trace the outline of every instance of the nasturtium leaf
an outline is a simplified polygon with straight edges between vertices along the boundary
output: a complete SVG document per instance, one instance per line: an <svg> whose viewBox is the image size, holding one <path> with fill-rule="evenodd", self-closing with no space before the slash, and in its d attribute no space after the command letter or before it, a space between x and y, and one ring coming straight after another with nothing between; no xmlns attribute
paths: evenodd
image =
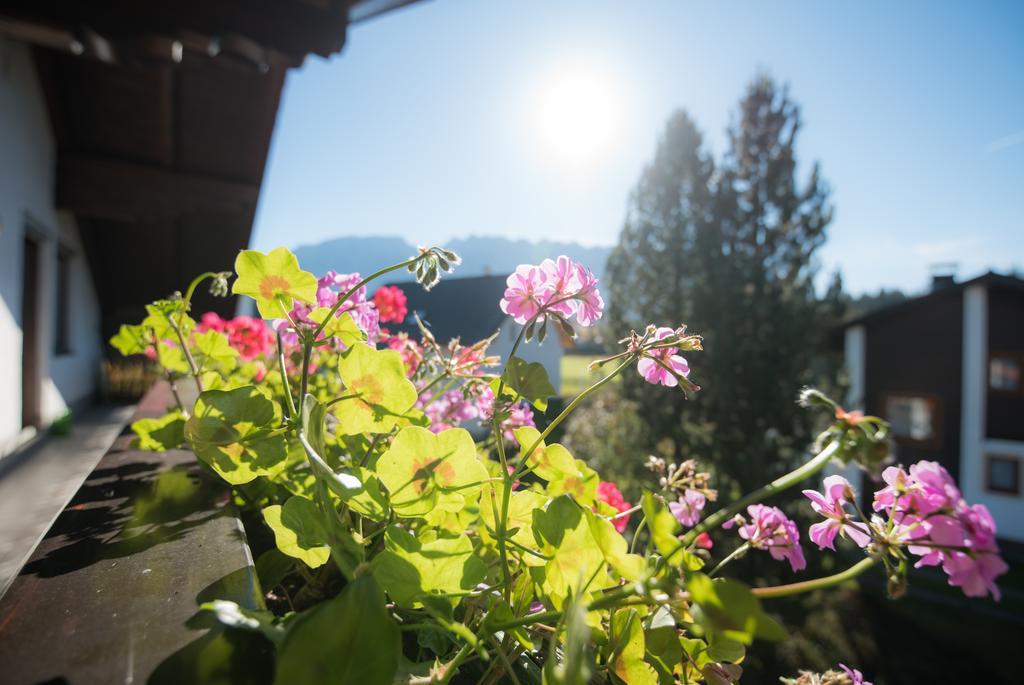
<svg viewBox="0 0 1024 685"><path fill-rule="evenodd" d="M170 372L178 374L185 374L190 373L191 369L182 349L175 344L161 339L156 345L156 359L159 365Z"/></svg>
<svg viewBox="0 0 1024 685"><path fill-rule="evenodd" d="M645 491L643 494L642 509L645 515L652 538L656 548L661 555L667 556L677 551L680 547L680 542L677 536L679 523L662 500L658 499L651 493Z"/></svg>
<svg viewBox="0 0 1024 685"><path fill-rule="evenodd" d="M360 481L360 487L348 490L343 494L336 493L344 503L348 505L350 509L371 520L382 521L386 519L389 511L387 497L379 480L375 474L367 468L359 467L351 467L342 471L341 475L349 475Z"/></svg>
<svg viewBox="0 0 1024 685"><path fill-rule="evenodd" d="M395 427L408 424L417 396L416 388L406 377L404 364L399 353L393 350L377 350L364 344L355 344L339 356L338 369L345 386L345 395L354 395L335 404L331 409L339 421L338 432L343 435L390 432Z"/></svg>
<svg viewBox="0 0 1024 685"><path fill-rule="evenodd" d="M556 443L547 446L542 440L526 459L533 473L547 481L560 480L577 473L575 460L566 448ZM540 437L541 433L535 427L525 426L514 430L515 437L520 446L519 458L522 459L524 452L534 445Z"/></svg>
<svg viewBox="0 0 1024 685"><path fill-rule="evenodd" d="M721 637L749 645L755 637L771 640L785 639L786 634L779 624L765 614L759 601L745 585L730 579L712 579L701 573L692 573L687 575L687 588L693 601L699 609L693 616L710 633L718 633Z"/></svg>
<svg viewBox="0 0 1024 685"><path fill-rule="evenodd" d="M507 529L515 532L508 537L520 545L535 549L537 544L532 533L533 511L543 509L548 499L545 495L531 490L519 490L510 493ZM486 483L481 492L480 505L480 518L484 525L482 532L493 538L497 538L497 522L500 518L503 492L501 484ZM526 554L530 561L539 559L532 555Z"/></svg>
<svg viewBox="0 0 1024 685"><path fill-rule="evenodd" d="M187 314L183 300L158 300L145 307L147 314L141 325L150 335L154 335L159 339L170 339L178 342L178 331L186 339L195 326L195 321Z"/></svg>
<svg viewBox="0 0 1024 685"><path fill-rule="evenodd" d="M623 578L630 581L640 580L646 567L644 557L634 554L629 554L626 540L609 520L600 517L591 511L585 511L591 534L604 556L606 562Z"/></svg>
<svg viewBox="0 0 1024 685"><path fill-rule="evenodd" d="M284 318L293 306L293 300L311 304L316 303L317 281L314 275L300 269L297 258L287 248L279 247L266 254L253 250L242 250L236 259L235 267L238 277L231 288L234 294L247 295L256 300L258 311L264 319Z"/></svg>
<svg viewBox="0 0 1024 685"><path fill-rule="evenodd" d="M501 377L491 382L492 391L497 395L499 387L503 387L502 395L512 397L521 397L525 399L540 411L546 411L548 398L558 394L551 384L544 366L538 362L528 362L518 357L511 357Z"/></svg>
<svg viewBox="0 0 1024 685"><path fill-rule="evenodd" d="M529 454L525 460L535 474L548 481L547 493L551 498L563 494L571 494L581 505L591 505L595 502L597 488L600 481L598 475L581 460L576 460L566 448L558 443L546 444L542 441L538 443L541 434L535 427L520 427L513 432L520 447L519 457L520 462L533 445L537 445Z"/></svg>
<svg viewBox="0 0 1024 685"><path fill-rule="evenodd" d="M285 554L305 562L310 568L316 568L324 564L330 557L330 548L328 544L328 535L324 526L322 513L314 502L301 496L292 496L283 505L273 505L263 509L264 519L273 532L278 549Z"/></svg>
<svg viewBox="0 0 1024 685"><path fill-rule="evenodd" d="M284 554L275 547L266 550L256 559L255 568L261 587L265 590L269 590L278 586L284 578L293 571L295 562L294 558Z"/></svg>
<svg viewBox="0 0 1024 685"><path fill-rule="evenodd" d="M400 605L409 606L424 595L438 594L447 595L459 595L471 590L486 577L486 568L482 560L476 556L471 540L465 534L449 537L441 537L428 541L421 541L407 531L396 526L390 526L385 534L385 548L373 561L374 575L388 594Z"/></svg>
<svg viewBox="0 0 1024 685"><path fill-rule="evenodd" d="M547 488L548 494L553 497L563 494L569 494L580 504L586 506L592 505L596 498L597 489L600 480L596 472L587 466L583 460L575 460L575 473L550 481Z"/></svg>
<svg viewBox="0 0 1024 685"><path fill-rule="evenodd" d="M152 338L147 330L142 325L132 325L122 324L119 329L118 333L113 336L109 342L114 347L124 356L128 356L145 353L147 349L152 343Z"/></svg>
<svg viewBox="0 0 1024 685"><path fill-rule="evenodd" d="M488 476L487 471L477 454L475 445L468 431L461 429L449 429L437 434L418 426L407 426L398 433L388 450L377 460L376 473L389 492L391 505L398 516L407 517L422 516L437 507L450 511L458 511L464 507L467 499L475 496Z"/></svg>
<svg viewBox="0 0 1024 685"><path fill-rule="evenodd" d="M164 451L180 447L184 442L185 417L180 410L175 409L161 417L140 419L131 424L131 428L137 437L133 444L139 449L149 451Z"/></svg>
<svg viewBox="0 0 1024 685"><path fill-rule="evenodd" d="M533 514L533 531L537 542L541 544L541 551L550 558L543 566L543 589L554 599L564 600L575 590L583 590L588 583L592 583L591 589L604 587L605 563L604 555L593 536L583 511L570 497L563 495L551 501L546 510L535 510Z"/></svg>
<svg viewBox="0 0 1024 685"><path fill-rule="evenodd" d="M195 404L194 411L185 426L186 438L197 456L207 463L231 484L244 484L260 476L272 476L287 467L287 445L284 436L269 434L280 425L281 413L280 406L256 386L245 386L231 390L209 390L201 393Z"/></svg>
<svg viewBox="0 0 1024 685"><path fill-rule="evenodd" d="M339 315L331 318L323 330L323 334L327 337L334 337L347 347L364 342L366 338L366 334L356 323L349 312L344 312ZM325 320L330 310L325 307L318 307L309 312L306 318L315 323L320 324Z"/></svg>
<svg viewBox="0 0 1024 685"><path fill-rule="evenodd" d="M619 679L628 685L658 685L658 678L653 667L645 661L646 650L644 634L640 617L635 609L624 609L614 612L611 620L612 642L617 648L612 660L612 670Z"/></svg>
<svg viewBox="0 0 1024 685"><path fill-rule="evenodd" d="M278 650L275 685L292 685L304 683L316 683L320 685L391 685L397 673L401 651L399 628L385 608L385 597L372 575L362 575L347 585L338 597L322 603L303 613L290 623L285 637Z"/></svg>
<svg viewBox="0 0 1024 685"><path fill-rule="evenodd" d="M478 518L479 512L476 501L476 494L465 497L465 507L456 511L451 511L438 507L423 515L423 519L428 527L437 529L438 532L445 532L457 534L473 527Z"/></svg>
<svg viewBox="0 0 1024 685"><path fill-rule="evenodd" d="M645 659L654 669L657 674L660 685L675 685L678 681L675 676L676 668L683 663L683 653L677 629L674 624L649 628L644 631L646 654Z"/></svg>
<svg viewBox="0 0 1024 685"><path fill-rule="evenodd" d="M717 633L708 633L709 643L707 653L710 659L720 662L724 662L739 663L744 659L746 651L742 642L725 637Z"/></svg>
<svg viewBox="0 0 1024 685"><path fill-rule="evenodd" d="M245 608L233 601L219 599L199 605L200 610L212 612L219 622L229 627L263 634L274 643L279 643L285 635L284 627L273 613L267 610L261 610Z"/></svg>
<svg viewBox="0 0 1024 685"><path fill-rule="evenodd" d="M202 371L217 370L229 372L236 367L239 355L238 351L231 347L227 337L222 333L212 329L193 335L193 356L201 372Z"/></svg>

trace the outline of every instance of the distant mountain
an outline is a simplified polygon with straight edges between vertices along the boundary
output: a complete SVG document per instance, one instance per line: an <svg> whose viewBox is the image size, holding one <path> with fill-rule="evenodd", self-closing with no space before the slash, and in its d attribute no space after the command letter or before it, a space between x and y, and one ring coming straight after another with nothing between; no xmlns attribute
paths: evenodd
<svg viewBox="0 0 1024 685"><path fill-rule="evenodd" d="M454 274L462 277L511 273L519 264L540 262L544 258L565 254L589 267L601 279L611 247L586 247L576 243L545 240L534 242L496 237L471 236L450 241L443 245L459 254L464 261ZM366 274L381 267L401 261L416 253L416 246L398 237L343 237L314 245L300 246L294 250L303 269L319 275L330 269L343 273L357 271Z"/></svg>

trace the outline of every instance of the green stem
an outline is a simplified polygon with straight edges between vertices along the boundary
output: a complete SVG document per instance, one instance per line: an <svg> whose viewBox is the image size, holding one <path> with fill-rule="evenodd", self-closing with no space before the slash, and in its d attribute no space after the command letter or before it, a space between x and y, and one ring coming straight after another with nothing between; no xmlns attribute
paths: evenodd
<svg viewBox="0 0 1024 685"><path fill-rule="evenodd" d="M186 342L179 322L175 320L173 316L166 317L170 322L178 340L190 369L199 393L203 393L204 389L199 368L194 359Z"/></svg>
<svg viewBox="0 0 1024 685"><path fill-rule="evenodd" d="M303 351L300 384L300 402L304 402L308 389L308 384L309 366L311 358L312 348L312 342L309 340L303 340ZM316 336L311 337L314 341Z"/></svg>
<svg viewBox="0 0 1024 685"><path fill-rule="evenodd" d="M730 562L743 556L750 547L749 542L745 542L718 563L708 574L709 577L715 577L721 569L725 567Z"/></svg>
<svg viewBox="0 0 1024 685"><path fill-rule="evenodd" d="M277 331L278 361L285 395L290 418L298 418L298 414L296 408L290 385L290 380L287 373L283 348L282 333Z"/></svg>
<svg viewBox="0 0 1024 685"><path fill-rule="evenodd" d="M767 598L784 597L830 587L843 583L856 577L876 564L876 559L868 557L840 573L811 580L784 585L758 588L753 588L751 593L761 598Z"/></svg>
<svg viewBox="0 0 1024 685"><path fill-rule="evenodd" d="M186 291L186 293L183 299L186 311L190 310L190 303L196 289L202 282L208 278L215 278L219 275L214 272L204 272L193 279Z"/></svg>
<svg viewBox="0 0 1024 685"><path fill-rule="evenodd" d="M630 358L618 366L609 374L582 391L554 418L529 448L523 454L522 461L512 479L522 475L519 471L524 469L529 457L536 449L554 430L564 420L590 395L612 380L634 360Z"/></svg>
<svg viewBox="0 0 1024 685"><path fill-rule="evenodd" d="M423 258L428 252L424 253L405 261L379 270L367 277L363 279L340 297L336 303L332 306L323 320L315 330L311 336L312 340L316 340L322 332L330 320L342 305L356 292L370 282L379 277L388 273L414 264Z"/></svg>
<svg viewBox="0 0 1024 685"><path fill-rule="evenodd" d="M729 506L712 514L705 519L683 536L678 549L688 547L702 533L716 528L751 504L757 503L789 488L820 471L830 460L841 444L836 439L818 454L801 466L742 498Z"/></svg>
<svg viewBox="0 0 1024 685"><path fill-rule="evenodd" d="M452 660L444 666L444 673L441 679L438 681L439 685L444 685L450 682L458 668L469 655L472 651L472 646L466 642Z"/></svg>

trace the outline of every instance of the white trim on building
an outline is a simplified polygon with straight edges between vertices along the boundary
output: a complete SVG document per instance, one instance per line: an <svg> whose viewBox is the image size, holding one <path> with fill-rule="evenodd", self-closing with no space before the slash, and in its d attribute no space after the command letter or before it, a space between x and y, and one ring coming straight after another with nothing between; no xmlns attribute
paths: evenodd
<svg viewBox="0 0 1024 685"><path fill-rule="evenodd" d="M36 434L37 426L22 426L23 293L26 237L31 238L38 250L36 364L35 380L38 400L34 410L41 428L63 415L68 408L89 399L96 389L101 353L99 304L76 223L72 215L55 209L53 193L57 147L29 46L0 37L0 245L0 380L0 458ZM68 346L60 350L57 341L58 254L64 253Z"/></svg>
<svg viewBox="0 0 1024 685"><path fill-rule="evenodd" d="M959 483L965 499L970 503L980 503L988 507L997 524L1000 537L1024 543L1024 496L994 492L986 487L986 455L1003 455L1024 458L1024 442L987 438L986 431L989 345L988 341L989 317L988 290L984 285L976 284L965 288L963 294L963 325L960 466Z"/></svg>

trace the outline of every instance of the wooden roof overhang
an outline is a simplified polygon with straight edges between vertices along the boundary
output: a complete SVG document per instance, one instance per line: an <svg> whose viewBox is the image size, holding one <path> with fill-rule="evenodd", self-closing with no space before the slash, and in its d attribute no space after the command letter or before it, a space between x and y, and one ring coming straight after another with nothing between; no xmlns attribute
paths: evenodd
<svg viewBox="0 0 1024 685"><path fill-rule="evenodd" d="M38 0L23 3L0 2L0 32L32 45L57 144L57 165L54 182L56 207L75 213L101 301L103 334L108 335L123 321L139 318L142 304L184 288L198 272L231 269L237 251L248 244L282 88L288 68L301 65L309 53L327 57L343 49L348 25L411 2L407 0L112 0L88 2ZM196 302L197 311L213 309L230 315L234 302L204 298Z"/></svg>

